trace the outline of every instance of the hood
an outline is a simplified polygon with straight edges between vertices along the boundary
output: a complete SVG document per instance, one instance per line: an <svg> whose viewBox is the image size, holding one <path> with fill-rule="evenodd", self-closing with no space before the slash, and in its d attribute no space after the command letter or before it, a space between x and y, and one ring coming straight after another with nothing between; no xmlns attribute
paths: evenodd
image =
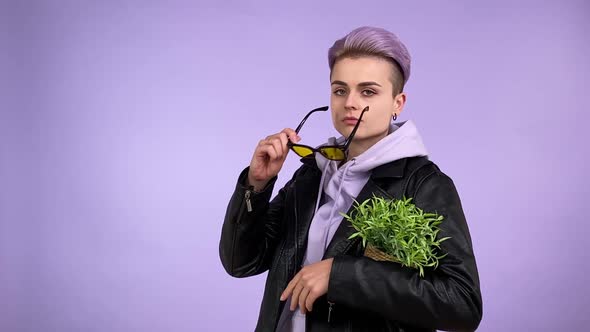
<svg viewBox="0 0 590 332"><path fill-rule="evenodd" d="M368 179L371 170L381 165L403 158L419 156L426 156L428 153L424 145L421 137L413 121L409 120L399 123L390 123L389 134L364 152L358 156L350 160L338 168L338 161L333 161L326 158L319 153L315 154L316 162L319 168L322 172L322 177L320 189L333 199L337 201L343 189L347 196L356 197ZM330 145L341 144L345 141L344 137L335 138L331 137L326 144Z"/></svg>
<svg viewBox="0 0 590 332"><path fill-rule="evenodd" d="M316 162L322 173L320 182L318 198L316 202L315 213L310 227L306 257L304 265L320 261L328 244L342 219L340 212L347 212L354 200L368 180L372 169L384 164L403 158L429 155L413 121L408 120L403 122L390 124L389 134L358 156L338 167L338 161L328 160L319 153L315 154ZM331 137L326 144L341 144L345 141L344 137Z"/></svg>

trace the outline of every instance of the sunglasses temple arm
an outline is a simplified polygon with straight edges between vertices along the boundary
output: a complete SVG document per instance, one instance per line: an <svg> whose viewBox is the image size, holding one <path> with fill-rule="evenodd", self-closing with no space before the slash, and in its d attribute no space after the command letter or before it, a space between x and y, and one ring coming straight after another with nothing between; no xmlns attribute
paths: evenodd
<svg viewBox="0 0 590 332"><path fill-rule="evenodd" d="M300 130L304 124L310 114L308 114L300 123L295 130L296 133L298 134Z"/></svg>
<svg viewBox="0 0 590 332"><path fill-rule="evenodd" d="M325 111L329 108L326 106L318 108L312 110L305 116L301 122L297 127L295 131L298 134L300 130L304 124L311 114L318 111Z"/></svg>
<svg viewBox="0 0 590 332"><path fill-rule="evenodd" d="M365 112L367 112L369 109L368 105L362 112L357 122L357 123L353 129L353 130L347 139L344 146L344 150L347 151L351 142L359 127L363 116Z"/></svg>

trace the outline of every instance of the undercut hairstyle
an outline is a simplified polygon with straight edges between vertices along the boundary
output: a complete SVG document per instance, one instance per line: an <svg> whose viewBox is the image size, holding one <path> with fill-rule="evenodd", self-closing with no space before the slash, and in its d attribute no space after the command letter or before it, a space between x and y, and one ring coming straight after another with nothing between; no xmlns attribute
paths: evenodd
<svg viewBox="0 0 590 332"><path fill-rule="evenodd" d="M402 92L410 74L410 55L406 48L396 35L382 28L370 27L361 27L352 31L344 37L335 42L328 52L328 56L330 72L330 77L336 62L344 58L376 57L384 59L392 64L392 71L391 80L394 96ZM400 64L396 59L400 59L407 64L405 73Z"/></svg>

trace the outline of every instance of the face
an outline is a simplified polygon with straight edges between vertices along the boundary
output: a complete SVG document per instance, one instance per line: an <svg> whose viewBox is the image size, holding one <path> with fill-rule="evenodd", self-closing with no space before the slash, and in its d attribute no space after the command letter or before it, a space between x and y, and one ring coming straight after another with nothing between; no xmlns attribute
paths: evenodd
<svg viewBox="0 0 590 332"><path fill-rule="evenodd" d="M406 97L404 93L393 96L393 88L391 80L393 67L391 63L384 59L376 57L362 57L358 58L344 58L337 61L333 68L331 75L331 107L333 125L340 134L346 137L351 133L363 109L368 105L370 110L365 113L352 142L367 141L376 142L387 135L391 119L394 113L399 115L403 109Z"/></svg>

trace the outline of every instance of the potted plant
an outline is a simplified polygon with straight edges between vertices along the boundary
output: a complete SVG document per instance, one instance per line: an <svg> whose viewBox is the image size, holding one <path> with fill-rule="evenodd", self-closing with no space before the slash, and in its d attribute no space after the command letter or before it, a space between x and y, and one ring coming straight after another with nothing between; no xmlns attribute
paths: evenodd
<svg viewBox="0 0 590 332"><path fill-rule="evenodd" d="M436 213L425 212L412 203L412 198L390 199L375 196L361 203L355 201L353 210L349 215L341 213L344 218L348 220L357 232L351 235L349 239L360 237L364 248L364 255L376 260L397 262L405 266L419 270L420 277L424 277L424 269L428 267L437 268L440 259L447 255L440 253L440 244L450 237L438 239L439 227L444 218Z"/></svg>

